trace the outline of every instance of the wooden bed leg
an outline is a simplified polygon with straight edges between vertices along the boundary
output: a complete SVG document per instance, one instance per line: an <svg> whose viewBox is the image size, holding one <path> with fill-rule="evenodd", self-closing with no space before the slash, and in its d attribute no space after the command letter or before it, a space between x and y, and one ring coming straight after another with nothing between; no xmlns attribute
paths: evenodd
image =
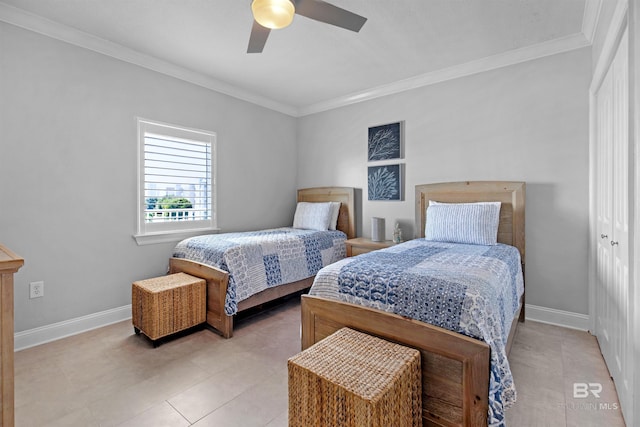
<svg viewBox="0 0 640 427"><path fill-rule="evenodd" d="M232 337L233 335L233 316L224 315L223 320L223 324L221 327L221 332L223 337L228 339Z"/></svg>
<svg viewBox="0 0 640 427"><path fill-rule="evenodd" d="M229 316L224 313L217 313L211 310L207 310L207 316L206 323L209 328L214 331L218 333L225 338L231 338L233 335L233 316ZM224 306L222 309L224 310Z"/></svg>
<svg viewBox="0 0 640 427"><path fill-rule="evenodd" d="M522 303L519 317L518 321L522 323L525 322L525 294L523 294L521 299L522 301Z"/></svg>
<svg viewBox="0 0 640 427"><path fill-rule="evenodd" d="M525 304L526 286L525 287L525 291L522 295L521 300L521 308L519 318L519 322L524 322L525 320ZM523 281L525 281L525 265L523 262L521 265L523 277ZM523 285L526 285L524 282Z"/></svg>

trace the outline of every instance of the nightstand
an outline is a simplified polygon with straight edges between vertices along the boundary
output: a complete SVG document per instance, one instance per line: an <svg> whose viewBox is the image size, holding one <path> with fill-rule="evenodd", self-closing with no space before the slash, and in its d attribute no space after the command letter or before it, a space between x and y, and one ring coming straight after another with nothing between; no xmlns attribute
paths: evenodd
<svg viewBox="0 0 640 427"><path fill-rule="evenodd" d="M346 251L347 257L355 256L360 254L367 253L372 251L389 247L394 245L393 241L389 240L378 242L373 241L368 238L359 237L361 238L357 238L346 240Z"/></svg>

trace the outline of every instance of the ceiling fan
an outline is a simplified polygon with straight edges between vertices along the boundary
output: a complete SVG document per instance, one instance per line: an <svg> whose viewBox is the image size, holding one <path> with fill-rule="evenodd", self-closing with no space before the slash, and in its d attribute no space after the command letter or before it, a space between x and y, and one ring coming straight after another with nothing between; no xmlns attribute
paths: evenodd
<svg viewBox="0 0 640 427"><path fill-rule="evenodd" d="M290 24L295 14L356 32L360 31L367 19L359 15L320 0L252 0L252 7L254 19L248 46L247 53L261 53L271 30L283 28Z"/></svg>

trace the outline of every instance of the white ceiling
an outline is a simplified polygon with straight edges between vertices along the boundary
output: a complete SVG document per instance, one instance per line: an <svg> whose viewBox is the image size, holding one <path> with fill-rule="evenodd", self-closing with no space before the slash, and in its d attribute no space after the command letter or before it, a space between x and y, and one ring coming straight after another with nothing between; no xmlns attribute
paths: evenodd
<svg viewBox="0 0 640 427"><path fill-rule="evenodd" d="M250 0L0 0L0 20L17 25L163 72L296 116L322 110L464 74L589 45L601 0L328 0L333 4L369 18L361 31L356 33L298 16L288 28L272 31L262 54L247 54L246 50L252 23Z"/></svg>

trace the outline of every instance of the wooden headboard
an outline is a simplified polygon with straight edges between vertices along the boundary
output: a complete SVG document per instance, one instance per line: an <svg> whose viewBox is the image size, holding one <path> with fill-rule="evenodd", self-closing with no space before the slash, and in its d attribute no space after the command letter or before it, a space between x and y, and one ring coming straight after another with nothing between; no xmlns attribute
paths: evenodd
<svg viewBox="0 0 640 427"><path fill-rule="evenodd" d="M451 203L494 201L501 201L500 219L498 231L498 242L514 246L519 249L521 256L521 263L525 263L525 183L509 181L467 181L463 182L456 182L415 185L415 226L419 237L425 237L426 211L430 200Z"/></svg>
<svg viewBox="0 0 640 427"><path fill-rule="evenodd" d="M355 215L354 188L350 187L318 187L314 188L299 189L297 193L297 202L341 202L338 220L336 228L346 234L348 239L355 238L356 236Z"/></svg>

